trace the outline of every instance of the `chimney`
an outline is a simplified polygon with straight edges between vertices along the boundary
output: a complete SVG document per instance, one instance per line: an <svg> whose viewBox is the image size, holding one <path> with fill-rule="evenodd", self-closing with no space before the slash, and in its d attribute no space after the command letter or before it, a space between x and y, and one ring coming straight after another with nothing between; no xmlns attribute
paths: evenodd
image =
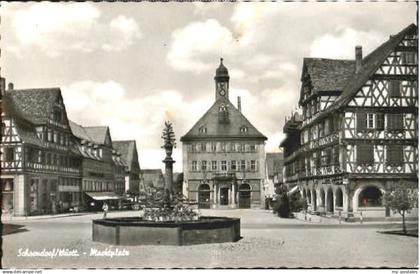
<svg viewBox="0 0 420 274"><path fill-rule="evenodd" d="M239 111L240 113L241 111L241 98L239 95L237 98L237 107Z"/></svg>
<svg viewBox="0 0 420 274"><path fill-rule="evenodd" d="M355 72L358 73L359 73L362 66L363 53L362 52L362 46L356 46L355 49Z"/></svg>
<svg viewBox="0 0 420 274"><path fill-rule="evenodd" d="M14 88L14 84L10 82L9 84L8 82L8 90L13 90Z"/></svg>

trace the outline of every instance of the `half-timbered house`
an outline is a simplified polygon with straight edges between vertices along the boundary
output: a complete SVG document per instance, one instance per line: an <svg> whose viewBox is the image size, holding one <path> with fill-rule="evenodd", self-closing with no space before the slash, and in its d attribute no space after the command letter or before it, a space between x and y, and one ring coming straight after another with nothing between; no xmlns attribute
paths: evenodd
<svg viewBox="0 0 420 274"><path fill-rule="evenodd" d="M290 119L285 125L286 139L281 145L285 151L285 171L287 183L297 183L308 202L310 211L323 212L351 217L357 215L380 217L390 216L391 212L384 207L383 194L399 184L406 183L417 189L418 171L418 60L417 52L418 44L417 26L412 24L393 36L364 58L361 47L356 47L354 60L337 60L305 58L303 64L301 93L299 103L302 110L303 120L299 126Z"/></svg>
<svg viewBox="0 0 420 274"><path fill-rule="evenodd" d="M70 129L65 107L61 93L60 88L24 89L14 89L10 83L8 89L3 96L2 115L1 164L1 175L3 198L2 209L15 215L29 215L51 213L56 213L80 206L81 177L81 154L76 148L74 138Z"/></svg>
<svg viewBox="0 0 420 274"><path fill-rule="evenodd" d="M221 61L220 66L216 69L215 82L215 102L209 109L185 135L181 137L183 154L184 194L193 200L197 200L200 208L242 208L259 207L264 205L264 197L263 186L265 178L265 142L267 138L254 127L241 112L240 99L236 108L229 100L229 76L228 71Z"/></svg>

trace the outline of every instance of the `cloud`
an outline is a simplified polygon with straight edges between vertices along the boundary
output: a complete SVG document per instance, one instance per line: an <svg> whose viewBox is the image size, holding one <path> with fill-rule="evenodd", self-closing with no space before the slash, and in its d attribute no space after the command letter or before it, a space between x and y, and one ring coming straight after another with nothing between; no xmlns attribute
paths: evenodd
<svg viewBox="0 0 420 274"><path fill-rule="evenodd" d="M132 19L121 15L114 18L108 23L101 21L101 13L97 7L90 3L81 3L61 4L46 2L29 5L31 6L26 5L22 8L16 10L13 15L9 14L19 47L28 50L35 48L42 50L47 55L53 57L62 56L66 51L75 50L83 52L91 52L100 49L107 51L120 51L132 45L136 39L141 38L141 34L138 24Z"/></svg>
<svg viewBox="0 0 420 274"><path fill-rule="evenodd" d="M161 133L165 120L171 120L174 125L174 129L177 139L187 132L201 115L210 107L211 101L206 98L202 100L195 100L189 101L185 100L181 93L175 90L163 90L141 98L130 98L126 89L122 84L112 80L101 82L86 80L74 82L61 88L69 119L86 126L101 125L106 125L110 127L112 139L136 139L140 153L141 165L151 168L160 168L162 164L161 149L162 142ZM176 161L182 163L181 145L178 140L178 148ZM147 156L142 156L142 151L147 151ZM156 153L151 156L152 151Z"/></svg>
<svg viewBox="0 0 420 274"><path fill-rule="evenodd" d="M172 44L167 56L170 65L177 70L199 72L210 69L210 65L204 59L208 56L220 55L221 52L225 50L230 51L230 45L233 41L232 33L227 28L222 26L216 19L208 19L208 20L190 23L184 28L175 30L172 35Z"/></svg>
<svg viewBox="0 0 420 274"><path fill-rule="evenodd" d="M357 45L362 45L366 54L378 46L383 40L383 35L373 31L362 31L349 28L338 28L332 33L328 33L321 36L314 40L310 46L310 56L315 57L333 58L350 59L354 59L354 47Z"/></svg>

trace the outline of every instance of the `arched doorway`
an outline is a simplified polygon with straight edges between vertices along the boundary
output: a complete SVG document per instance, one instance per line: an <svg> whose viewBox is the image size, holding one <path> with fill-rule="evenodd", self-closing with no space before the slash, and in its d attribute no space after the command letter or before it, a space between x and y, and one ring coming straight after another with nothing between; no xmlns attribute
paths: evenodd
<svg viewBox="0 0 420 274"><path fill-rule="evenodd" d="M336 191L336 206L339 207L343 207L343 193L341 189L342 188L338 188Z"/></svg>
<svg viewBox="0 0 420 274"><path fill-rule="evenodd" d="M311 190L313 191L313 202L314 200L313 207L313 211L316 211L317 209L317 194L315 189Z"/></svg>
<svg viewBox="0 0 420 274"><path fill-rule="evenodd" d="M326 211L329 212L333 213L334 211L334 210L333 193L331 188L329 188L327 192L327 200Z"/></svg>
<svg viewBox="0 0 420 274"><path fill-rule="evenodd" d="M324 207L324 209L326 208L325 201L325 192L323 188L321 188L320 191L320 196L321 204L320 206Z"/></svg>
<svg viewBox="0 0 420 274"><path fill-rule="evenodd" d="M210 188L208 184L203 184L199 186L198 191L198 207L201 208L210 208Z"/></svg>
<svg viewBox="0 0 420 274"><path fill-rule="evenodd" d="M359 195L359 207L380 207L383 205L382 202L382 193L379 188L378 188L374 186L369 186L362 190Z"/></svg>
<svg viewBox="0 0 420 274"><path fill-rule="evenodd" d="M239 187L239 208L250 208L250 201L251 195L250 188L249 184L241 184Z"/></svg>

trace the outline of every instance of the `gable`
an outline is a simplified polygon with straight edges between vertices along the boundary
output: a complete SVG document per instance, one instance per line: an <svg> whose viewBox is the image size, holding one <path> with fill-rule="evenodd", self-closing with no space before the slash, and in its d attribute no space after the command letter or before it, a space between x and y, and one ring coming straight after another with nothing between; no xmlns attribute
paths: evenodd
<svg viewBox="0 0 420 274"><path fill-rule="evenodd" d="M255 138L263 140L267 139L264 135L260 133L232 103L228 100L221 98L214 103L209 109L188 132L188 133L181 137L181 142L197 139L216 138ZM221 119L222 115L226 115L226 119ZM221 112L227 113L225 114L221 114Z"/></svg>

